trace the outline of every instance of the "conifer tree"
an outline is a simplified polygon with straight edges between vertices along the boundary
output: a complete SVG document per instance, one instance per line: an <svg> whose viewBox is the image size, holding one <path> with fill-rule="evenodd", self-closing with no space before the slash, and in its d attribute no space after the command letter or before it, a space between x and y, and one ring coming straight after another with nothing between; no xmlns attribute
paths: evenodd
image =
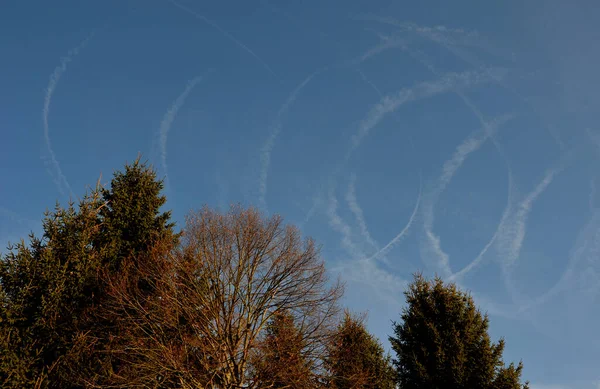
<svg viewBox="0 0 600 389"><path fill-rule="evenodd" d="M117 275L124 259L141 258L159 242L167 250L176 243L179 235L174 232L169 212L160 212L166 198L160 194L163 183L158 180L154 171L138 158L122 172L116 172L109 188L102 188L98 185L76 205L71 202L66 209L57 205L53 212L47 212L43 221L43 238L31 237L29 242L22 241L10 249L0 260L0 386L10 388L37 387L75 388L98 385L100 378L111 374L114 364L108 345L108 339L119 338L114 322L98 316L95 311L110 299L105 289L107 279ZM137 283L143 286L148 280L138 279ZM153 292L146 287L145 293Z"/></svg>
<svg viewBox="0 0 600 389"><path fill-rule="evenodd" d="M315 386L316 379L312 371L313 363L305 354L306 343L301 332L296 325L294 316L288 312L282 311L276 313L267 325L265 337L258 348L253 360L254 376L253 380L257 383L257 387L270 387L276 389L288 388L293 389L310 388Z"/></svg>
<svg viewBox="0 0 600 389"><path fill-rule="evenodd" d="M389 355L385 355L383 347L375 337L368 332L364 324L365 317L354 316L347 310L342 320L333 335L328 347L326 366L329 371L329 387L333 389L394 389L394 374Z"/></svg>
<svg viewBox="0 0 600 389"><path fill-rule="evenodd" d="M101 203L98 190L82 198L77 209L72 202L66 209L57 205L53 212L47 212L43 221L43 235L41 239L31 235L29 245L23 240L2 257L0 266L0 386L9 388L36 387L71 387L57 384L71 358L77 339L74 335L81 319L81 312L92 302L94 286L97 282L96 276L100 260L90 243L98 232L97 216Z"/></svg>
<svg viewBox="0 0 600 389"><path fill-rule="evenodd" d="M430 281L417 274L406 293L407 305L402 314L400 323L394 323L394 335L389 339L396 356L394 363L397 370L397 382L402 389L514 389L527 388L527 384L519 383L523 364L505 366L502 357L504 346L504 340L500 340L496 343L492 342L488 333L489 319L477 309L471 296L461 291L453 284L446 284L439 278Z"/></svg>

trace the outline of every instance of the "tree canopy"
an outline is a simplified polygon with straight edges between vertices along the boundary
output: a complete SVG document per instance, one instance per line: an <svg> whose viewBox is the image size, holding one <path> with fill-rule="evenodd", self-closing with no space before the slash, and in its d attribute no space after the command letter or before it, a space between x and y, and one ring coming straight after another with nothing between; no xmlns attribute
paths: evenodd
<svg viewBox="0 0 600 389"><path fill-rule="evenodd" d="M344 288L340 280L330 279L316 243L277 215L267 216L257 210L234 205L226 212L218 212L206 206L188 213L183 231L176 231L169 211L164 210L163 184L151 166L138 159L115 173L107 188L99 183L79 200L46 212L42 221L43 234L18 242L0 257L0 386L4 388L110 388L335 389L431 389L520 389L528 386L520 383L523 364L503 364L504 341L492 342L488 333L489 318L481 313L470 296L438 278L430 282L418 274L406 292L407 305L389 340L396 357L393 361L377 338L366 330L365 318L340 309L339 302Z"/></svg>
<svg viewBox="0 0 600 389"><path fill-rule="evenodd" d="M441 278L428 280L418 273L413 282L405 293L407 305L402 314L400 323L394 322L394 336L388 338L396 355L394 362L397 373L397 382L402 389L467 389L471 388L494 389L511 389L526 388L527 384L519 383L523 364L505 366L502 357L505 344L503 338L495 343L491 341L488 331L489 321L487 314L483 314L476 308L473 298L468 294L458 289L455 284L445 284Z"/></svg>

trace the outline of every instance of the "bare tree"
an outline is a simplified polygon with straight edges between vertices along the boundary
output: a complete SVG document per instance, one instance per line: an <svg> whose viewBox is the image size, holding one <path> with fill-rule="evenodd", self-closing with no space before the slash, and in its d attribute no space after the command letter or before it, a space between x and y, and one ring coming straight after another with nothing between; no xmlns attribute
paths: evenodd
<svg viewBox="0 0 600 389"><path fill-rule="evenodd" d="M330 284L320 253L311 239L303 240L297 228L283 225L281 217L263 218L257 210L232 207L227 214L220 214L206 207L188 216L181 246L167 254L160 250L145 261L131 261L136 265L109 280L112 302L104 308L104 315L118 318L122 336L115 341L114 354L123 361L121 370L114 373L111 385L115 387L222 388L254 388L262 385L253 377L252 358L265 335L267 324L279 312L286 312L294 316L304 347L304 355L316 361L322 360L326 342L338 312L337 302L343 291L339 281Z"/></svg>

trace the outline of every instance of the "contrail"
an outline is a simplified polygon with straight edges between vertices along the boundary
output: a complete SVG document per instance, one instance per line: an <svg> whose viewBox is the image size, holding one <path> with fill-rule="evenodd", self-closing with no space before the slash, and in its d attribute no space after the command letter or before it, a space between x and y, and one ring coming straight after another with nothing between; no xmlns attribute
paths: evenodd
<svg viewBox="0 0 600 389"><path fill-rule="evenodd" d="M404 104L409 102L431 97L440 94L448 92L456 88L464 88L501 78L505 75L505 70L500 68L489 68L481 72L471 71L460 73L449 73L437 80L424 82L418 84L411 88L404 88L394 94L383 97L370 111L360 124L357 133L352 136L351 143L351 147L346 158L349 159L351 153L359 146L361 142L369 133L383 118L387 114L395 111Z"/></svg>
<svg viewBox="0 0 600 389"><path fill-rule="evenodd" d="M328 195L328 199L327 214L329 218L329 223L331 227L342 235L342 246L350 256L357 259L363 256L359 247L354 242L352 239L352 231L350 227L341 217L337 212L337 200L335 194L335 186L333 181L331 180Z"/></svg>
<svg viewBox="0 0 600 389"><path fill-rule="evenodd" d="M438 264L445 277L450 277L452 273L449 262L449 256L442 250L441 245L440 238L434 234L433 230L434 216L434 208L439 198L456 173L470 154L478 150L486 140L492 138L497 129L513 117L513 115L503 115L483 127L483 134L476 132L467 137L456 149L452 157L444 163L441 176L438 180L438 184L426 197L426 204L424 208L424 229L425 237L429 243L427 250L432 251L439 259Z"/></svg>
<svg viewBox="0 0 600 389"><path fill-rule="evenodd" d="M166 181L168 186L169 184L167 160L167 141L169 132L179 110L183 105L188 96L197 84L203 80L204 76L198 76L190 80L189 80L185 89L172 104L168 111L164 115L160 125L159 132L160 158Z"/></svg>
<svg viewBox="0 0 600 389"><path fill-rule="evenodd" d="M368 228L364 216L364 214L360 206L356 197L356 175L352 173L346 196L346 200L348 205L350 209L354 215L360 229L360 233L365 240L371 247L376 248L379 246L372 237L368 230Z"/></svg>
<svg viewBox="0 0 600 389"><path fill-rule="evenodd" d="M422 180L420 177L419 191L415 205L411 215L407 223L403 229L385 246L374 254L365 260L370 261L386 255L406 234L409 230L412 225L415 218L419 209L420 204L422 196Z"/></svg>
<svg viewBox="0 0 600 389"><path fill-rule="evenodd" d="M337 211L337 200L335 194L335 185L333 181L330 181L328 197L327 215L329 219L329 223L331 227L342 235L341 243L344 250L347 252L351 259L347 261L340 261L337 266L332 266L331 271L344 272L346 278L365 283L372 287L379 296L391 303L397 304L400 302L393 297L398 296L408 283L406 281L380 268L373 262L364 260L364 254L358 246L352 239L352 229L342 218Z"/></svg>
<svg viewBox="0 0 600 389"><path fill-rule="evenodd" d="M600 253L600 210L595 209L592 214L589 220L584 227L579 233L569 254L569 262L565 271L559 280L547 291L538 297L530 300L520 306L519 311L522 312L544 303L557 294L565 290L578 287L575 282L579 281L575 277L575 267L583 262L587 265L587 269L597 269L596 277L600 276L600 269L598 260Z"/></svg>
<svg viewBox="0 0 600 389"><path fill-rule="evenodd" d="M534 189L525 198L519 205L511 220L512 223L506 225L502 229L502 233L500 243L505 253L505 267L509 268L515 263L519 256L520 252L526 233L526 224L528 216L535 201L547 188L561 169L557 168L547 170L543 178Z"/></svg>
<svg viewBox="0 0 600 389"><path fill-rule="evenodd" d="M68 51L67 55L60 60L60 65L56 67L54 71L50 76L49 82L46 91L42 113L44 138L52 167L51 173L53 180L61 195L65 196L67 191L72 196L74 195L65 175L63 173L52 147L49 131L48 117L50 112L50 107L53 94L61 77L67 69L67 65L78 54L80 50L84 49L94 34L92 33L76 47Z"/></svg>
<svg viewBox="0 0 600 389"><path fill-rule="evenodd" d="M506 71L502 68L490 68L480 71L470 71L459 73L448 73L436 80L423 82L411 87L402 89L391 95L387 95L380 98L379 102L372 107L366 117L360 123L357 132L352 136L350 146L344 158L333 169L331 176L335 176L340 173L344 166L349 160L353 152L359 147L361 142L370 132L386 115L394 112L401 106L410 102L432 97L443 93L447 93L457 88L465 88L484 83L504 77Z"/></svg>
<svg viewBox="0 0 600 389"><path fill-rule="evenodd" d="M492 237L480 252L476 258L462 269L453 274L449 277L448 281L453 282L457 282L469 272L480 264L488 250L493 246L501 232L511 212L513 185L512 173L509 169L508 176L508 187L507 202L499 223Z"/></svg>
<svg viewBox="0 0 600 389"><path fill-rule="evenodd" d="M282 119L296 99L299 93L311 80L314 76L325 70L324 68L316 71L311 74L294 89L285 102L280 108L278 112L270 134L265 143L261 149L260 154L261 168L259 180L259 202L263 210L267 210L266 198L267 190L268 173L270 165L272 151L276 140L282 128Z"/></svg>
<svg viewBox="0 0 600 389"><path fill-rule="evenodd" d="M186 12L203 21L220 32L226 37L261 63L264 68L276 78L278 79L277 75L266 62L259 57L256 53L228 32L221 28L218 24L202 15L187 7L181 4L174 0L166 0L168 1L180 9Z"/></svg>

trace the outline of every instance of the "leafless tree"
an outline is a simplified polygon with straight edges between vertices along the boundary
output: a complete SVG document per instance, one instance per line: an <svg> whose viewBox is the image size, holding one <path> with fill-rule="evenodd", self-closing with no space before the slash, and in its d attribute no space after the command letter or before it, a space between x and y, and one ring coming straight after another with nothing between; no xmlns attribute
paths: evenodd
<svg viewBox="0 0 600 389"><path fill-rule="evenodd" d="M317 361L322 359L325 344L338 313L337 303L343 289L339 281L330 282L318 249L311 239L302 239L298 228L284 225L280 216L264 217L257 211L234 206L225 215L207 208L189 214L180 247L167 253L159 249L147 259L132 261L119 276L108 280L112 300L103 310L103 317L112 317L120 328L111 351L119 361L120 368L114 372L111 381L112 387L219 388L259 388L262 384L253 378L252 358L264 335L268 322L279 312L284 311L294 316L303 342L305 355Z"/></svg>

